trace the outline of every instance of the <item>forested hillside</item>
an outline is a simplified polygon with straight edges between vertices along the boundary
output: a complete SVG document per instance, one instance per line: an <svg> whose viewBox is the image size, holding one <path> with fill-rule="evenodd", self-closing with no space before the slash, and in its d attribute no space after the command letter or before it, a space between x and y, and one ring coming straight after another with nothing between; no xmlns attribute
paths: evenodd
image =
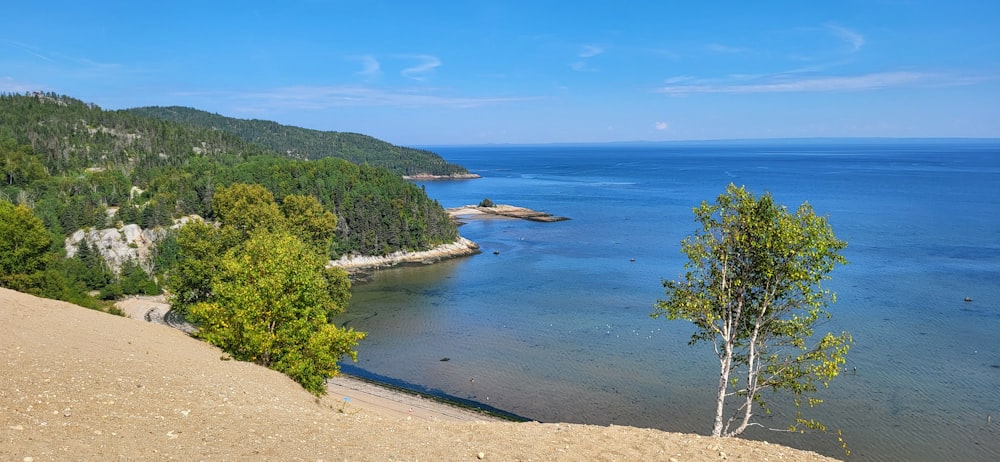
<svg viewBox="0 0 1000 462"><path fill-rule="evenodd" d="M227 117L195 109L176 107L147 107L128 109L130 113L212 129L233 134L244 140L264 146L293 158L304 159L314 159L333 157L344 159L354 163L383 167L404 176L428 175L441 176L469 175L464 167L449 163L433 152L397 146L367 135L332 131L321 131L283 125L271 121L239 119Z"/></svg>
<svg viewBox="0 0 1000 462"><path fill-rule="evenodd" d="M0 237L12 245L8 251L14 273L0 268L0 285L81 303L74 294L103 289L120 281L125 275L113 275L88 259L94 249L82 249L75 258L66 260L62 245L67 235L81 228L113 228L136 222L144 228L173 225L175 218L197 214L212 222L224 213L213 199L218 190L237 183L260 184L269 190L280 207L288 196L310 196L335 218L335 234L324 251L328 259L348 254L383 255L398 251L419 251L458 239L457 229L441 206L418 187L388 169L329 157L313 160L294 159L221 130L196 127L145 116L129 111L104 111L98 106L60 95L35 93L24 95L0 95L0 202L18 207L2 209ZM177 243L169 236L144 269L159 277L168 272ZM17 274L19 252L29 252L37 263L28 274ZM24 246L12 239L26 236L45 245ZM49 254L46 258L36 254L44 246Z"/></svg>

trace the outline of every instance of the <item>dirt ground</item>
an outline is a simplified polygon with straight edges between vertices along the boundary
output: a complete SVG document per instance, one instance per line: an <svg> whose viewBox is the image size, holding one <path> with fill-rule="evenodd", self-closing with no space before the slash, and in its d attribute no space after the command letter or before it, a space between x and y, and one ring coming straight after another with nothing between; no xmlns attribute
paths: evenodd
<svg viewBox="0 0 1000 462"><path fill-rule="evenodd" d="M332 379L328 395L316 399L282 374L251 364L231 361L217 349L173 328L144 321L156 301L138 300L125 311L138 319L114 316L0 288L0 430L0 461L94 460L172 460L449 461L472 460L534 461L564 460L761 461L828 461L833 459L776 445L738 439L721 439L620 426L596 426L572 424L494 421L472 412L343 377Z"/></svg>

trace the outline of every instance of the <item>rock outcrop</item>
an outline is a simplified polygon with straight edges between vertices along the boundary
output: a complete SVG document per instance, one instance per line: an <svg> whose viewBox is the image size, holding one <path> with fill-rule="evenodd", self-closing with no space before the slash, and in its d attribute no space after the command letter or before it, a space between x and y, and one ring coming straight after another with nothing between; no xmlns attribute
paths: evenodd
<svg viewBox="0 0 1000 462"><path fill-rule="evenodd" d="M137 262L147 273L151 270L149 262L154 244L165 237L168 229L161 227L142 229L138 224L128 224L117 228L78 230L65 239L65 247L68 258L73 258L78 251L80 243L85 241L91 244L102 256L110 269L115 273L119 273L124 263L131 260ZM193 220L203 220L199 216L193 215L176 219L170 229L177 228Z"/></svg>
<svg viewBox="0 0 1000 462"><path fill-rule="evenodd" d="M479 216L496 216L529 220L529 221L548 222L553 222L569 220L569 218L560 216L556 216L549 213L533 210L528 208L502 204L496 204L491 206L473 205L468 205L460 207L450 208L446 210L453 218L458 219L464 217L469 218Z"/></svg>
<svg viewBox="0 0 1000 462"><path fill-rule="evenodd" d="M67 257L71 258L75 256L81 242L85 241L91 244L102 256L110 269L115 273L119 273L123 265L130 260L137 262L142 268L148 271L148 263L153 245L165 236L167 231L165 228L143 229L137 224L129 224L118 228L78 230L66 238L65 245Z"/></svg>
<svg viewBox="0 0 1000 462"><path fill-rule="evenodd" d="M339 267L349 271L376 269L408 264L430 264L447 259L476 254L480 252L478 244L460 236L456 242L440 245L430 250L418 252L405 252L401 251L383 256L345 256L337 260L330 260L329 265Z"/></svg>

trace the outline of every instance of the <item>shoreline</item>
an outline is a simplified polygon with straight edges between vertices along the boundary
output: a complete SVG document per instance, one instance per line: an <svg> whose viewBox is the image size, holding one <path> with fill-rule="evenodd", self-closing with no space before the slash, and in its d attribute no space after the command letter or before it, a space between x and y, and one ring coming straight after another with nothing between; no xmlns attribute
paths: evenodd
<svg viewBox="0 0 1000 462"><path fill-rule="evenodd" d="M461 180L479 179L482 175L471 173L467 173L465 174L437 175L429 174L405 175L401 178L411 181L438 181Z"/></svg>
<svg viewBox="0 0 1000 462"><path fill-rule="evenodd" d="M368 411L390 416L417 419L467 422L476 421L517 422L530 420L519 416L475 402L463 402L458 398L438 395L391 383L386 379L370 378L342 372L326 381L327 397L339 402L343 411L362 409ZM163 295L155 296L137 296L118 301L115 305L131 320L172 328L191 336L193 329L191 325L170 323L168 317L170 306Z"/></svg>
<svg viewBox="0 0 1000 462"><path fill-rule="evenodd" d="M479 414L343 376L332 378L327 396L316 398L283 374L250 363L224 360L217 348L175 330L146 321L141 299L137 303L141 317L129 319L0 288L0 314L10 335L0 336L0 350L10 352L0 371L0 407L9 412L0 413L0 456L4 459L59 460L70 454L77 460L96 460L149 458L187 460L211 459L234 460L279 459L326 460L665 460L672 458L689 462L712 462L720 459L826 461L837 460L808 451L739 438L723 439L630 426L498 421Z"/></svg>
<svg viewBox="0 0 1000 462"><path fill-rule="evenodd" d="M339 267L349 272L380 269L409 264L418 265L430 264L448 259L474 255L480 253L479 244L460 236L457 240L451 243L442 244L426 251L413 252L399 251L383 256L366 256L362 255L350 256L344 256L337 260L328 260L328 266Z"/></svg>
<svg viewBox="0 0 1000 462"><path fill-rule="evenodd" d="M328 396L344 402L347 407L355 403L368 410L375 410L380 413L405 417L454 421L523 422L533 421L501 410L470 402L464 403L449 398L347 373L341 371L338 375L328 379L326 384Z"/></svg>
<svg viewBox="0 0 1000 462"><path fill-rule="evenodd" d="M343 256L339 259L328 261L327 266L341 268L350 273L356 273L399 266L432 264L449 259L475 255L481 253L480 245L460 235L456 241L439 245L429 250L416 252L398 251L384 256L350 255ZM497 204L490 207L472 205L450 208L445 210L453 220L460 224L462 219L485 218L497 218L520 219L539 222L554 222L570 220L568 218L527 208L503 204Z"/></svg>
<svg viewBox="0 0 1000 462"><path fill-rule="evenodd" d="M554 222L571 220L568 217L556 216L546 212L537 211L529 208L516 206L505 204L495 204L489 207L476 205L468 205L446 209L447 213L457 220L463 218L491 218L498 217L522 219L539 222Z"/></svg>

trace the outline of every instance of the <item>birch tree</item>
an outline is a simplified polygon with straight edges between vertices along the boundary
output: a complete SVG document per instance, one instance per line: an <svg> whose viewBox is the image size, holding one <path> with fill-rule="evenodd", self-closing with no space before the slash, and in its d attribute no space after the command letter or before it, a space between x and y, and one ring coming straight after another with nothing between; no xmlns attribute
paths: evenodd
<svg viewBox="0 0 1000 462"><path fill-rule="evenodd" d="M825 307L835 301L835 295L820 286L835 266L847 262L840 253L847 245L835 237L827 219L816 215L809 203L803 203L794 213L775 203L769 193L757 198L744 188L730 184L725 194L719 196L714 204L704 202L693 211L701 228L681 242L681 250L689 259L679 280L664 280L665 298L657 300L652 317L691 321L696 328L690 343L711 342L718 360L719 375L712 435L716 437L738 436L751 425L759 425L753 418L758 408L767 411L764 393L774 397L779 392L789 392L797 410L791 430L801 431L803 427L826 430L820 422L803 418L801 410L822 402L814 396L819 384L825 387L839 374L852 340L850 333L813 335L817 322L830 317Z"/></svg>

